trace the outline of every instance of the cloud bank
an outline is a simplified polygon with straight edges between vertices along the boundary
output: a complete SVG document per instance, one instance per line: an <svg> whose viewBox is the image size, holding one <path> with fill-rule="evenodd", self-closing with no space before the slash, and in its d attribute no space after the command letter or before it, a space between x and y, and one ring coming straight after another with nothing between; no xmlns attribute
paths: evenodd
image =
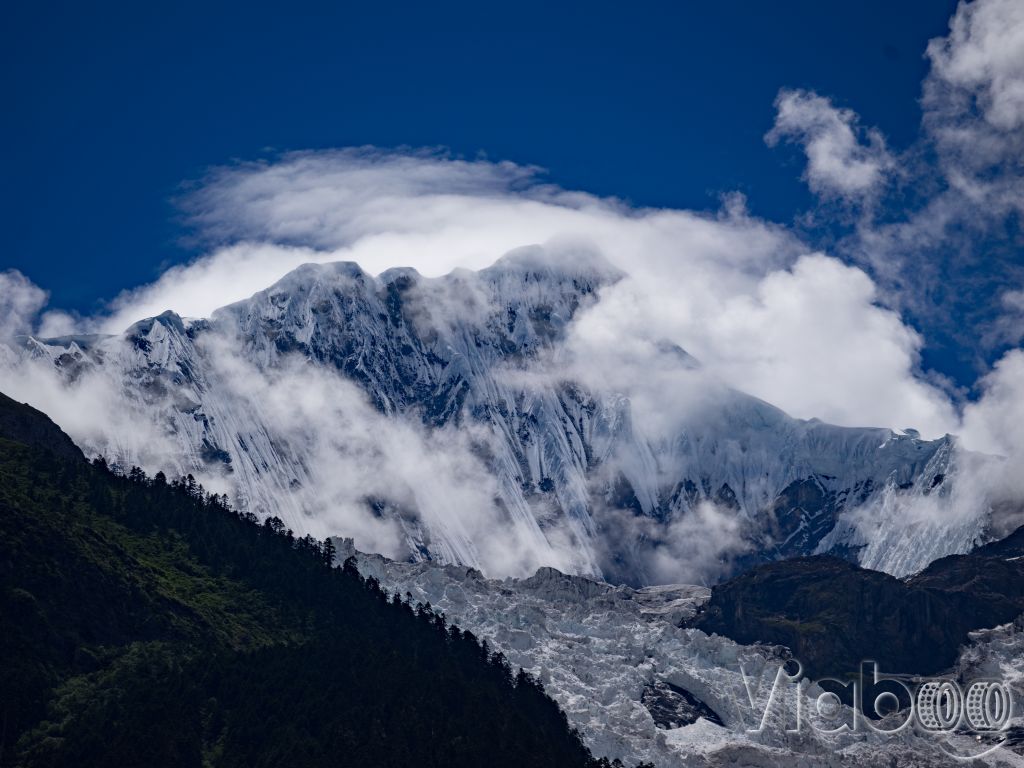
<svg viewBox="0 0 1024 768"><path fill-rule="evenodd" d="M189 204L203 238L229 241L190 265L172 268L155 283L118 297L111 314L97 322L105 332L118 332L135 320L171 309L187 316L208 316L215 308L249 296L302 263L351 260L373 274L395 266L412 266L427 276L486 266L508 251L533 244L548 244L552 253L573 251L572 244L599 252L629 277L605 291L597 307L580 319L575 341L594 361L595 377L623 369L624 358L636 369L656 362L636 358L642 349L655 355L666 341L694 355L712 376L774 403L796 416L825 418L846 425L915 426L928 435L940 435L957 425L945 395L919 375L920 336L877 302L877 293L867 273L832 256L812 252L783 227L748 216L741 198L731 198L717 215L665 209L642 209L543 183L534 169L477 161L454 160L434 153L400 153L355 149L288 154L274 164L248 164L217 171Z"/></svg>

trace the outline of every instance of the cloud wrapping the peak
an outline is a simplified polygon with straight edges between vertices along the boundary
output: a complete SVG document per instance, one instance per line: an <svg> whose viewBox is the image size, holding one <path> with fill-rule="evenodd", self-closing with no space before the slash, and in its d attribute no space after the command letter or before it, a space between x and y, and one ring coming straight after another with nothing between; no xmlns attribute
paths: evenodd
<svg viewBox="0 0 1024 768"><path fill-rule="evenodd" d="M451 158L439 151L390 151L369 147L287 153L274 162L246 163L214 169L181 204L204 241L257 240L298 244L327 251L351 245L360 238L393 231L420 232L436 218L439 208L461 199L509 199L517 189L530 189L532 197L542 197L546 188L535 183L538 169L507 162L477 162ZM397 217L394 203L407 199L434 200L421 210L402 210L403 216ZM558 197L557 190L551 189L551 196Z"/></svg>
<svg viewBox="0 0 1024 768"><path fill-rule="evenodd" d="M124 294L113 303L112 314L97 321L102 330L116 334L139 319L171 309L184 316L209 316L216 308L251 296L305 262L353 261L372 274L407 265L430 277L459 268L480 269L512 250L541 244L540 256L568 266L588 252L607 260L627 277L602 289L599 303L575 323L572 342L578 362L576 373L585 381L612 381L643 410L646 402L653 413L664 398L650 389L636 371L671 371L673 362L660 359L666 348L680 347L700 360L707 375L769 401L797 416L825 418L844 425L916 426L926 434L939 435L956 427L952 409L944 395L918 376L920 338L895 315L880 308L872 281L865 273L822 254L814 255L788 230L750 216L741 197L730 198L718 213L630 207L619 201L566 190L544 183L535 169L484 161L454 160L438 154L359 150L289 153L276 161L217 169L187 203L202 238L222 243L191 264L173 267L152 284Z"/></svg>

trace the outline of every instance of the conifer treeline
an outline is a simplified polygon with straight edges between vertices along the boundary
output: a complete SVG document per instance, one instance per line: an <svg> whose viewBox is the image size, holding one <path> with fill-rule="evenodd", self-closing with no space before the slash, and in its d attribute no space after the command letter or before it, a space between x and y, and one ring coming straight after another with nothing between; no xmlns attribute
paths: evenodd
<svg viewBox="0 0 1024 768"><path fill-rule="evenodd" d="M100 458L90 465L0 439L0 614L6 630L0 640L0 764L24 766L393 766L609 766L607 759L595 760L540 683L468 631L462 631L434 609L385 592L374 578L362 578L351 559L339 566L332 542L296 536L275 516L261 523L254 515L232 510L223 496L209 493L190 476L170 481L160 473L151 479L137 467L121 475Z"/></svg>

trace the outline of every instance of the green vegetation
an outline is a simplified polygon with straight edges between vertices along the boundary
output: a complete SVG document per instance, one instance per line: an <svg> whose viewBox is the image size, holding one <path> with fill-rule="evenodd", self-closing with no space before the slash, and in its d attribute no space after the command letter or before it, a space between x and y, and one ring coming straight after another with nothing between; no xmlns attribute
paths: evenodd
<svg viewBox="0 0 1024 768"><path fill-rule="evenodd" d="M309 537L297 538L274 517L260 525L254 516L236 513L189 478L169 483L134 470L127 478L114 473L101 461L90 465L35 424L32 435L45 434L54 451L7 429L0 445L0 766L197 766L561 766L608 766L607 760L595 761L540 684L521 671L516 675L503 657L426 606L411 605L361 577L350 564L332 568L333 550ZM22 407L0 396L0 416Z"/></svg>

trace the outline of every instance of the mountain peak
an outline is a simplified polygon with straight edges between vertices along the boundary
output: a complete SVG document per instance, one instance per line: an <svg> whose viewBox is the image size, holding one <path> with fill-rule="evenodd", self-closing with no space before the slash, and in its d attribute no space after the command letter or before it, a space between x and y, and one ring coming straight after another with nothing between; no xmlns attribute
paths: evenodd
<svg viewBox="0 0 1024 768"><path fill-rule="evenodd" d="M510 251L501 257L491 266L481 270L481 274L516 273L526 273L539 277L549 277L562 278L573 276L579 276L598 283L611 283L621 279L625 274L611 263L605 256L596 249L585 245L562 243L552 245L533 245L520 247Z"/></svg>
<svg viewBox="0 0 1024 768"><path fill-rule="evenodd" d="M135 323L127 329L125 335L129 337L143 337L149 335L153 330L155 326L162 326L165 328L173 330L180 334L184 334L186 331L184 322L181 316L172 310L165 310L164 312L156 316L144 319Z"/></svg>

